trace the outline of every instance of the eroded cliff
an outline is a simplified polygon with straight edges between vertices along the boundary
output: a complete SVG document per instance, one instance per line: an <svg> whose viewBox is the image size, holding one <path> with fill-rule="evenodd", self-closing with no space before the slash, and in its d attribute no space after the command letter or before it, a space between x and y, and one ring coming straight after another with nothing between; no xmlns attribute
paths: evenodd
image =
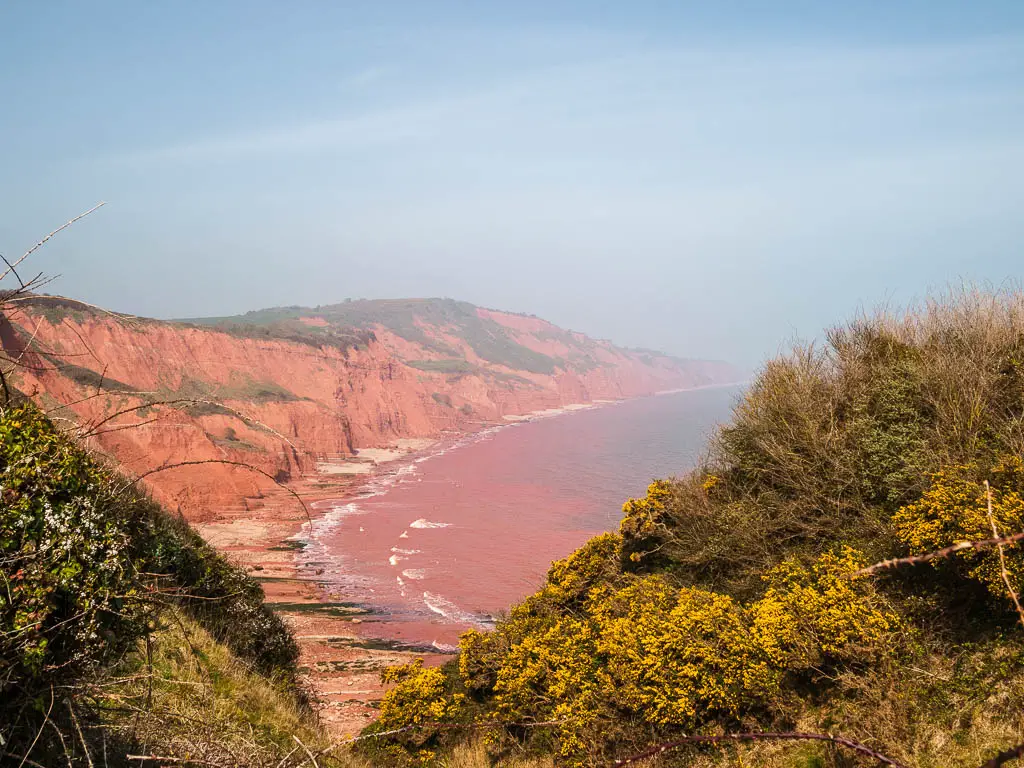
<svg viewBox="0 0 1024 768"><path fill-rule="evenodd" d="M196 520L257 505L278 491L273 479L298 484L340 467L361 448L393 446L397 441L470 431L513 415L571 404L639 396L663 390L736 381L736 371L725 363L683 360L652 352L628 350L559 328L538 318L488 310L449 300L358 301L325 307L272 309L237 317L184 322L165 322L105 312L71 300L38 296L7 315L1 335L7 357L19 361L9 383L36 397L53 417L71 421L96 445L137 475L181 461L189 464L145 478L162 502ZM252 465L264 475L221 461Z"/></svg>

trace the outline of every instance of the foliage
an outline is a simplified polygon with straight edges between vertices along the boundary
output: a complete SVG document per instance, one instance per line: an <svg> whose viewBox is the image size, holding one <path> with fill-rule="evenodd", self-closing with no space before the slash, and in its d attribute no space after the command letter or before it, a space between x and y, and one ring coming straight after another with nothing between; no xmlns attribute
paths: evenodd
<svg viewBox="0 0 1024 768"><path fill-rule="evenodd" d="M799 345L789 354L767 363L693 473L651 483L645 496L625 503L619 534L600 536L552 567L543 586L512 609L493 631L464 633L444 696L465 693L474 719L506 726L490 738L493 755L510 746L554 755L563 764L597 764L676 735L774 729L843 733L919 766L971 766L1024 739L1022 641L994 550L965 550L948 560L875 579L852 577L864 564L992 536L984 480L992 486L992 520L1003 535L1024 530L1024 295L965 290L902 315L863 316L828 333L824 345ZM827 746L758 744L679 752L679 765L848 765ZM1006 548L1007 571L1015 590L1024 586L1024 560L1019 547Z"/></svg>
<svg viewBox="0 0 1024 768"><path fill-rule="evenodd" d="M294 699L297 647L282 620L265 607L261 587L206 544L184 521L172 517L62 433L28 402L0 406L0 626L0 735L9 750L27 746L46 719L57 689L74 691L96 679L109 665L131 656L141 638L149 634L161 615L170 609L196 622L252 669Z"/></svg>
<svg viewBox="0 0 1024 768"><path fill-rule="evenodd" d="M902 508L893 518L897 535L914 555L942 548L960 541L987 539L993 536L993 526L1000 533L1024 531L1024 463L1018 455L1001 460L989 473L982 473L977 466L958 465L943 469L932 476L930 486L919 500ZM957 553L952 565L966 571L968 576L981 582L997 597L1007 597L998 555L994 550L980 551L971 549ZM1019 546L1007 551L1006 561L1007 574L1015 591L1020 592L1024 582L1024 557ZM977 478L984 475L991 477L991 521L988 510L989 493ZM951 567L950 560L934 561L934 567L945 569Z"/></svg>
<svg viewBox="0 0 1024 768"><path fill-rule="evenodd" d="M446 735L442 726L465 721L465 694L452 692L444 671L438 668L423 668L422 660L418 659L411 663L387 668L382 672L382 682L395 686L385 694L380 706L380 717L367 731L367 735L383 733L393 730L403 730L381 747L375 738L364 747L364 751L402 763L428 763L436 756L436 748Z"/></svg>
<svg viewBox="0 0 1024 768"><path fill-rule="evenodd" d="M129 725L138 750L145 749L146 754L187 757L189 764L244 765L253 768L276 768L284 764L295 766L308 759L302 749L297 749L296 737L315 754L330 748L330 741L302 706L244 663L186 615L168 609L160 617L147 645L142 640L134 652L109 669L90 689L95 701L92 721L113 733ZM316 759L322 768L339 768L364 764L343 750L332 750L330 754L322 754Z"/></svg>
<svg viewBox="0 0 1024 768"><path fill-rule="evenodd" d="M381 728L449 720L453 708L463 711L466 694L487 706L481 716L507 723L554 722L558 753L569 764L590 764L607 756L625 722L655 731L668 727L696 728L760 717L786 699L782 691L789 676L804 675L826 686L829 670L846 669L876 659L893 640L900 621L865 582L855 582L845 577L864 560L850 549L824 556L809 569L792 562L768 575L769 588L762 599L745 605L725 595L690 587L677 588L661 575L625 576L617 587L611 585L620 539L609 533L565 560L553 564L545 588L516 608L492 633L466 632L460 646L458 685L446 685L442 672L407 666L385 674L388 681L401 681L382 705Z"/></svg>
<svg viewBox="0 0 1024 768"><path fill-rule="evenodd" d="M35 699L52 686L118 656L145 628L146 604L140 601L147 587L136 575L144 569L144 501L132 499L122 507L112 477L88 458L85 452L67 440L31 404L0 409L0 572L5 585L0 592L0 696L4 710Z"/></svg>

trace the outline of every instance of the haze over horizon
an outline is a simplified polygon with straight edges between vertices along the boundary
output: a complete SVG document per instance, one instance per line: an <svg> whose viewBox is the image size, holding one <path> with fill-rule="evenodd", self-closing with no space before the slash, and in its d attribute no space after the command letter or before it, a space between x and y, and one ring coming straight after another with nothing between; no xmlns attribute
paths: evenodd
<svg viewBox="0 0 1024 768"><path fill-rule="evenodd" d="M1017 2L716 3L544 4L225 2L214 4L64 3L5 5L0 13L0 252L16 256L51 229L102 199L110 204L56 239L34 257L34 269L63 275L51 290L121 311L164 318L229 315L271 306L332 304L350 298L444 296L538 317L621 344L754 366L795 335L810 338L862 306L906 302L961 279L1001 283L1020 279L1024 186L1024 4Z"/></svg>

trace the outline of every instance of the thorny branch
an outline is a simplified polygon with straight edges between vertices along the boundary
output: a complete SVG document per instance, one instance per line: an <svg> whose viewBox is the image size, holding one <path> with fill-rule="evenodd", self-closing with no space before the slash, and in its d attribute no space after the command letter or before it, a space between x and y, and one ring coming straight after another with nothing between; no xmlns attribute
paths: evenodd
<svg viewBox="0 0 1024 768"><path fill-rule="evenodd" d="M101 202L91 208L68 221L47 235L31 247L2 273L0 273L0 282L14 271L21 263L58 233L95 211L107 203Z"/></svg>
<svg viewBox="0 0 1024 768"><path fill-rule="evenodd" d="M1024 532L993 538L959 542L948 547L920 555L884 560L848 574L850 578L865 576L907 565L913 565L947 557L958 552L970 549L980 550L1002 545L1013 544L1024 541Z"/></svg>
<svg viewBox="0 0 1024 768"><path fill-rule="evenodd" d="M999 541L997 545L1001 576L1017 612L1022 625L1024 627L1024 608L1021 604L1019 597L1011 582L1009 574L1007 570L1003 543ZM987 509L987 514L994 537L998 539L1000 535L993 514L991 489L987 479L984 483L986 491Z"/></svg>

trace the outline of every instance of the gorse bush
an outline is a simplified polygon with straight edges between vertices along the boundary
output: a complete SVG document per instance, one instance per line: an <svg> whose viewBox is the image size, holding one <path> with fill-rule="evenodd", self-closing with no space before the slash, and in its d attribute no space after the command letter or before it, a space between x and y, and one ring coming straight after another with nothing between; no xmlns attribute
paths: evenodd
<svg viewBox="0 0 1024 768"><path fill-rule="evenodd" d="M629 723L652 729L738 722L749 715L778 708L786 679L795 676L823 680L837 666L868 662L877 657L899 628L899 620L865 582L853 582L844 575L865 562L852 551L825 555L809 569L790 562L766 576L769 586L763 598L747 605L721 594L690 587L678 588L662 575L627 576L614 588L600 581L601 561L609 562L607 548L618 544L618 537L608 535L552 568L548 586L516 608L493 632L470 631L462 637L457 686L446 691L441 671L403 668L399 684L385 699L377 729L390 729L427 722L458 721L467 710L467 698L487 702L490 716L506 723L555 722L559 754L570 763L588 764L602 756L607 737ZM417 740L431 732L426 728L415 733Z"/></svg>
<svg viewBox="0 0 1024 768"><path fill-rule="evenodd" d="M424 671L400 683L394 693L404 708L384 707L378 730L413 724L398 712L424 705L455 719L502 725L489 736L494 755L511 746L552 754L564 765L600 764L680 734L796 729L840 732L916 766L976 766L1003 748L1024 740L1024 650L996 549L967 550L929 565L870 578L853 576L869 562L935 550L960 541L1024 531L1024 296L963 291L906 314L865 316L829 332L823 345L805 345L767 364L713 440L706 459L686 477L653 482L645 497L626 502L619 533L600 536L552 568L542 588L514 607L492 632L467 631L447 675L431 672L429 693L417 698ZM859 765L858 759L821 745L761 746L659 756L662 763L770 765ZM415 761L450 743L449 731L418 728L414 743L397 738L388 754ZM1006 548L1007 575L1016 591L1024 582L1021 547Z"/></svg>
<svg viewBox="0 0 1024 768"><path fill-rule="evenodd" d="M947 546L957 541L981 540L1008 532L1024 532L1024 463L1018 455L1004 459L986 473L980 472L977 466L955 465L933 474L930 485L919 500L899 510L893 520L897 536L913 554L920 554ZM978 580L986 586L997 599L1007 594L999 559L988 552L966 550L956 554L955 558L934 561L933 567L964 572L965 576ZM1011 550L1005 559L1007 576L1014 591L1019 593L1024 585L1024 559L1019 547ZM988 488L977 478L986 476L991 479Z"/></svg>

